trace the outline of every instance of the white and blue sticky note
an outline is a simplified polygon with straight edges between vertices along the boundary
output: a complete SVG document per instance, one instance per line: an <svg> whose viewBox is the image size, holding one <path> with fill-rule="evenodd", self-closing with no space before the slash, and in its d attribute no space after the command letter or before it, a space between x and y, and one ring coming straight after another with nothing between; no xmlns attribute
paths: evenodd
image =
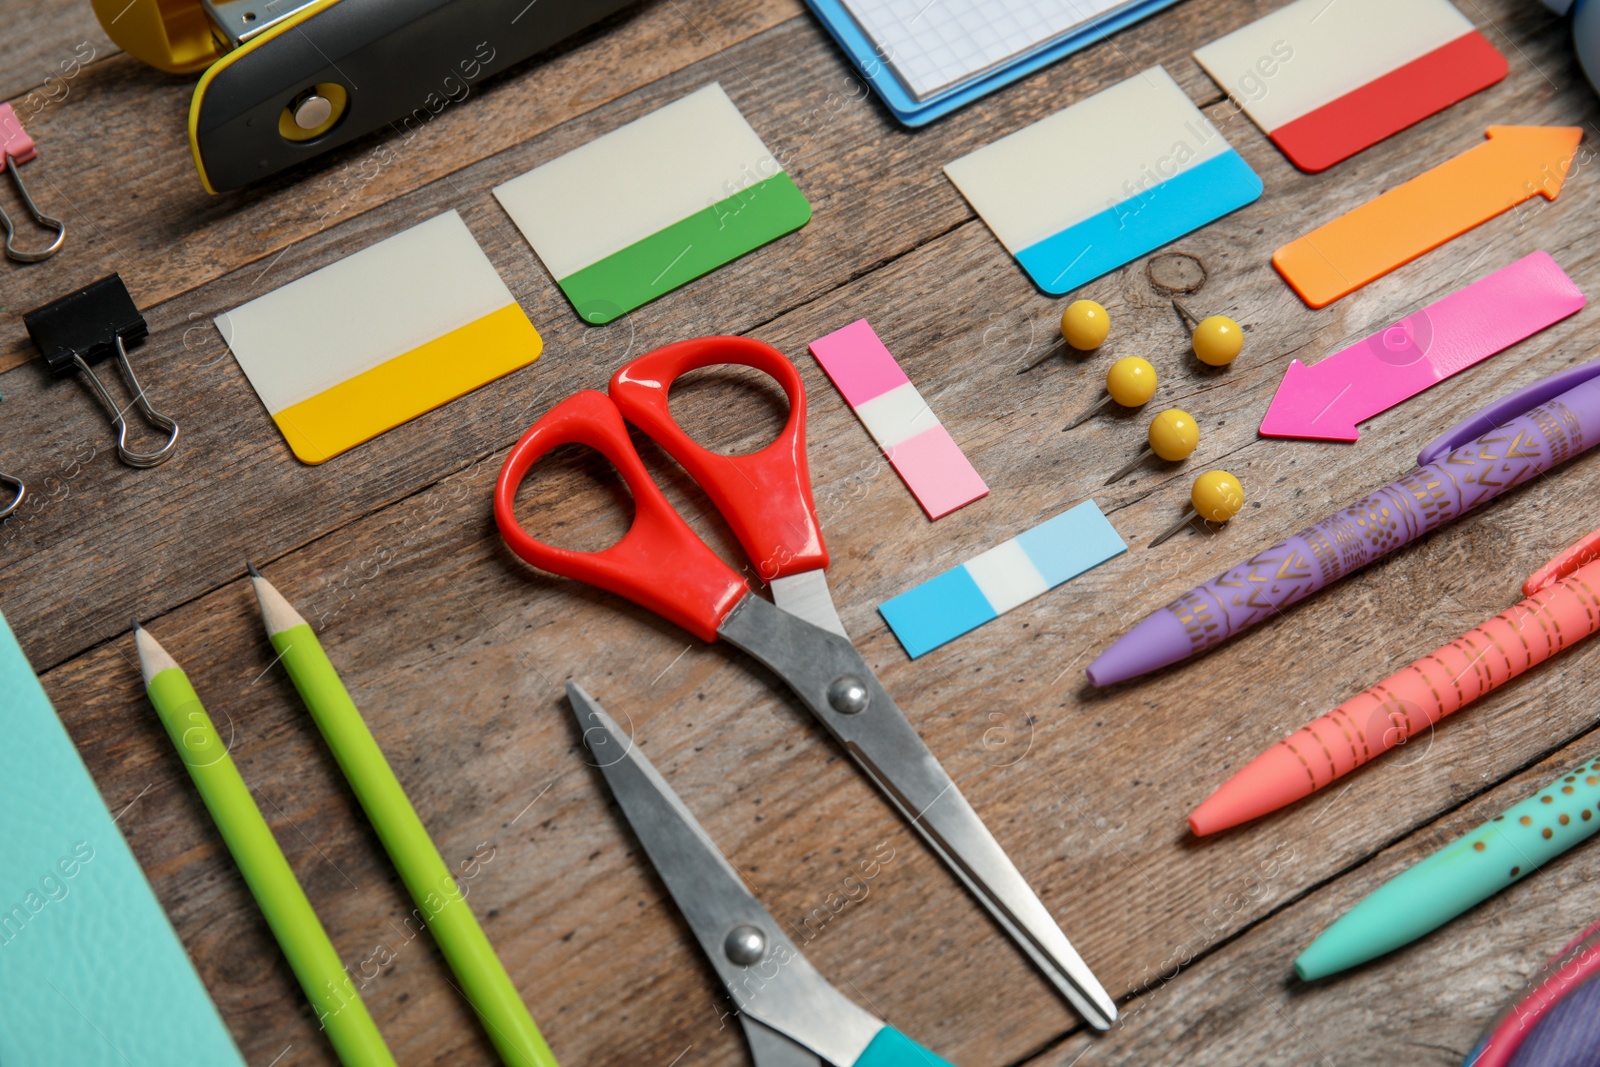
<svg viewBox="0 0 1600 1067"><path fill-rule="evenodd" d="M1263 183L1162 67L1156 66L948 164L944 172L1037 285L1047 293L1061 295L1258 199Z"/></svg>
<svg viewBox="0 0 1600 1067"><path fill-rule="evenodd" d="M883 603L878 610L913 659L925 654L1094 567L1125 552L1127 546L1092 499L1085 502Z"/></svg>

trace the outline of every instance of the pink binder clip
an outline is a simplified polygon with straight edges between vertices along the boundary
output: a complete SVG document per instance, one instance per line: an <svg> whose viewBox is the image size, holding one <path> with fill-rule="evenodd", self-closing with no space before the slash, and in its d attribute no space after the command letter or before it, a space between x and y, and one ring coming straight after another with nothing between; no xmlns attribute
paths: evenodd
<svg viewBox="0 0 1600 1067"><path fill-rule="evenodd" d="M55 240L45 249L25 252L14 245L15 227L7 214L0 208L0 223L6 231L5 254L18 262L37 262L47 259L59 250L65 238L66 228L64 222L41 212L32 199L20 176L18 164L32 161L37 155L37 147L9 103L0 105L0 150L4 155L5 168L11 175L23 204L38 224L56 232Z"/></svg>

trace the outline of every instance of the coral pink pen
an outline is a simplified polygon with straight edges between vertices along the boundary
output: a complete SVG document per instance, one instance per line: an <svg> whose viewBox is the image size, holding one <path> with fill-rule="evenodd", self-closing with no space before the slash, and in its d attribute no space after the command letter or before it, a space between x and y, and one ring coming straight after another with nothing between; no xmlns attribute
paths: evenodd
<svg viewBox="0 0 1600 1067"><path fill-rule="evenodd" d="M1348 701L1264 752L1232 777L1189 816L1190 829L1197 835L1211 834L1273 812L1320 789L1476 699L1600 629L1600 529L1568 548L1524 583L1525 600Z"/></svg>

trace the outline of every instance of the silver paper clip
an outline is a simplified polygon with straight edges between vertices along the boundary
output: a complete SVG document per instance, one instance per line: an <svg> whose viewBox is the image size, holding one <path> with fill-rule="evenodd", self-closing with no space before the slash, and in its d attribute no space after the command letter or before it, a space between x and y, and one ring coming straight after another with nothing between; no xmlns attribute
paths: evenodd
<svg viewBox="0 0 1600 1067"><path fill-rule="evenodd" d="M0 208L0 223L6 231L5 252L8 257L19 262L34 263L50 258L62 247L66 234L66 224L59 219L45 214L37 207L23 181L17 164L28 162L37 156L37 148L30 135L25 131L10 104L0 104L0 150L4 155L4 162L25 208L40 226L56 231L56 237L50 245L40 250L26 251L15 246L16 231L11 218Z"/></svg>
<svg viewBox="0 0 1600 1067"><path fill-rule="evenodd" d="M178 423L152 408L128 358L127 345L148 335L148 327L119 276L114 274L24 315L24 324L57 378L79 373L109 411L113 428L117 431L117 452L123 463L136 468L151 468L171 458L179 437ZM126 413L128 407L136 408L149 424L169 433L165 445L153 453L132 452L127 446L128 424ZM119 408L110 392L91 369L90 363L114 354L133 397L129 404Z"/></svg>

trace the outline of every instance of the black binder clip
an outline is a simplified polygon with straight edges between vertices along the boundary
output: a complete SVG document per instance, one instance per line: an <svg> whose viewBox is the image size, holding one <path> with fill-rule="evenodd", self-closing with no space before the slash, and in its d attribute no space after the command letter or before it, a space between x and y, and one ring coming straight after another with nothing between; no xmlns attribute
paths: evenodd
<svg viewBox="0 0 1600 1067"><path fill-rule="evenodd" d="M24 315L24 324L56 377L64 377L79 371L110 413L112 427L117 430L117 453L124 463L135 468L151 468L171 458L180 431L176 421L153 410L130 364L126 346L147 337L148 327L119 276L114 274ZM149 424L169 432L167 443L155 453L136 453L127 449L127 407L135 407ZM89 365L114 354L134 398L120 409Z"/></svg>

